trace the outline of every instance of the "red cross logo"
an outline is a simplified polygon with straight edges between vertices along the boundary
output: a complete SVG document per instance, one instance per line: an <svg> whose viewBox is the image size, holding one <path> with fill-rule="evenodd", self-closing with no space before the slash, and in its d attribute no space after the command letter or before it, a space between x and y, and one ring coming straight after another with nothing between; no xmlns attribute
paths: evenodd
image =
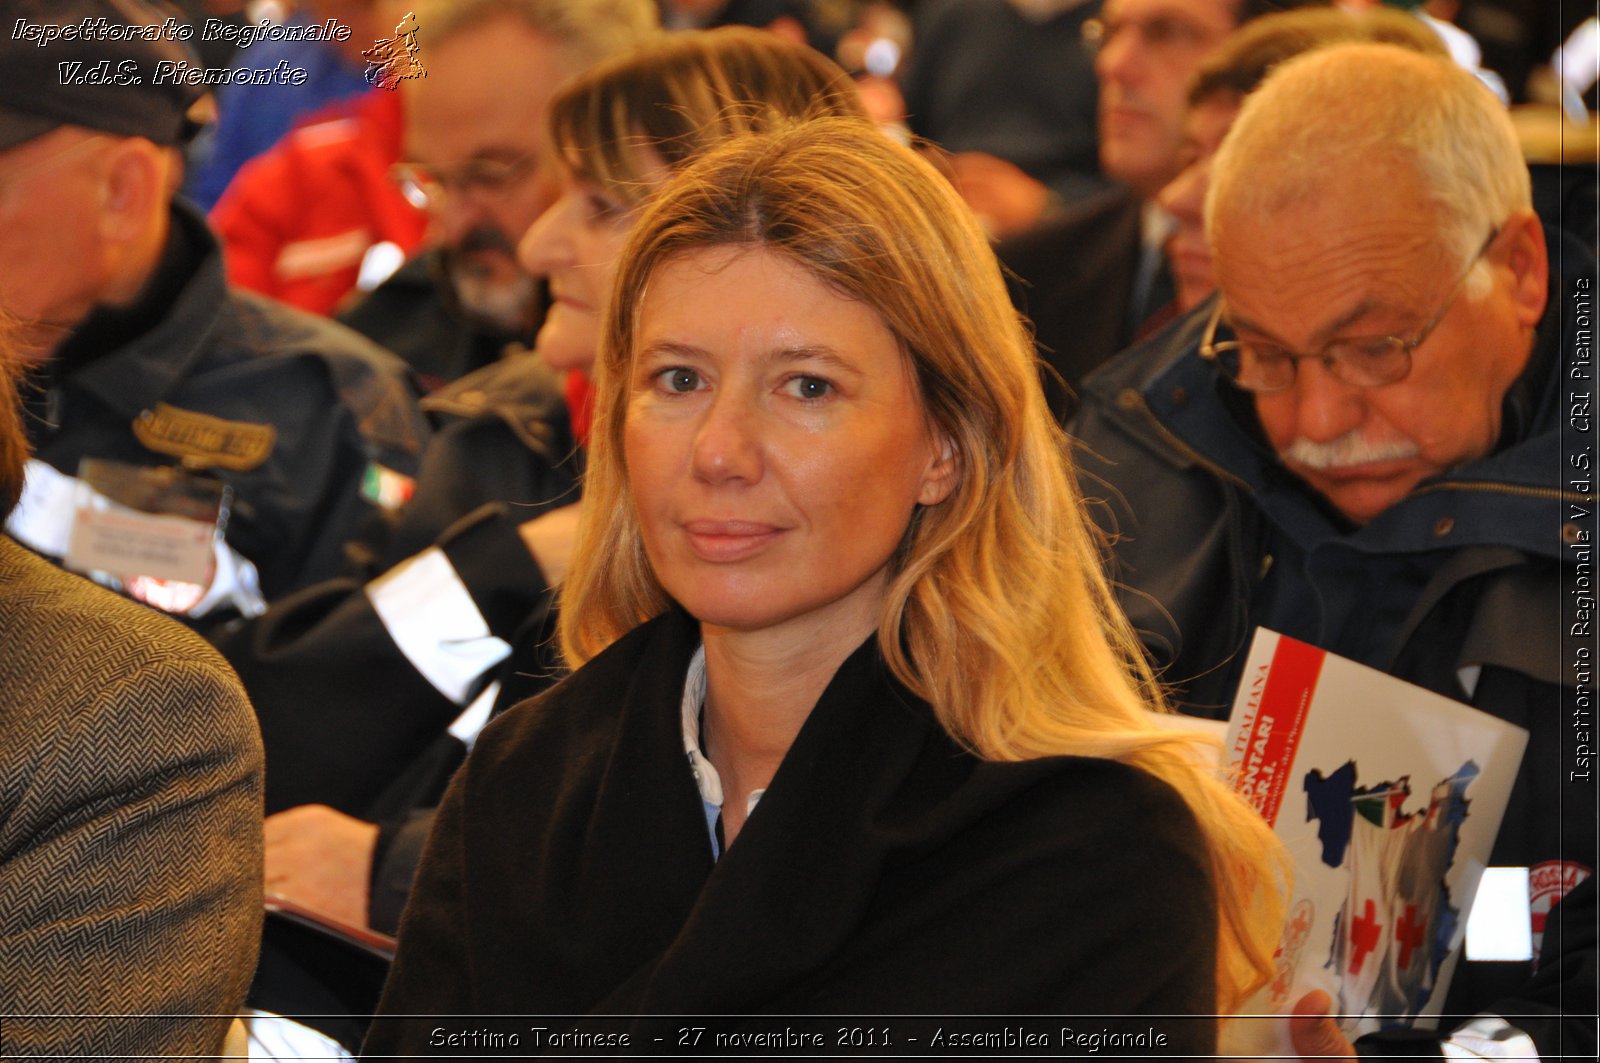
<svg viewBox="0 0 1600 1063"><path fill-rule="evenodd" d="M1298 944L1306 937L1311 925L1310 912L1308 908L1302 907L1297 909L1288 927L1290 940Z"/></svg>
<svg viewBox="0 0 1600 1063"><path fill-rule="evenodd" d="M1416 906L1408 903L1401 921L1395 926L1395 936L1400 945L1400 953L1398 965L1401 969L1407 969L1414 948L1420 946L1424 941L1425 924L1415 921L1416 913Z"/></svg>
<svg viewBox="0 0 1600 1063"><path fill-rule="evenodd" d="M1374 950L1380 942L1382 927L1376 920L1375 906L1372 899L1365 900L1363 914L1352 921L1350 937L1353 951L1349 972L1357 976L1360 972L1366 955Z"/></svg>

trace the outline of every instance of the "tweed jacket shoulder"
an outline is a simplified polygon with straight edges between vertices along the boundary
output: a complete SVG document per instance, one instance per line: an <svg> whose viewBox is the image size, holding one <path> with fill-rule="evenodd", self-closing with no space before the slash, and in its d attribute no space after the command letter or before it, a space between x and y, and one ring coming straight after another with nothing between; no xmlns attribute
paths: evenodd
<svg viewBox="0 0 1600 1063"><path fill-rule="evenodd" d="M230 1015L240 1007L254 968L261 920L261 749L251 710L231 670L214 651L175 622L60 570L0 535L0 1058L88 1056L100 1058L214 1054L222 1043Z"/></svg>

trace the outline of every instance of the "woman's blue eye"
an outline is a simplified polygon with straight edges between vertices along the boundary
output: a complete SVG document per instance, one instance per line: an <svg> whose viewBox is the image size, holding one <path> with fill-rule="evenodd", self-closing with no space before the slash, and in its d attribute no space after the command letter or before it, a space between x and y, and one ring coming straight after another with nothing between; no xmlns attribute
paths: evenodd
<svg viewBox="0 0 1600 1063"><path fill-rule="evenodd" d="M791 393L796 397L803 399L820 399L826 397L833 389L833 385L825 379L813 376L798 376L791 379L787 385Z"/></svg>
<svg viewBox="0 0 1600 1063"><path fill-rule="evenodd" d="M695 390L699 383L699 376L693 369L679 367L663 371L662 376L669 390L682 393Z"/></svg>

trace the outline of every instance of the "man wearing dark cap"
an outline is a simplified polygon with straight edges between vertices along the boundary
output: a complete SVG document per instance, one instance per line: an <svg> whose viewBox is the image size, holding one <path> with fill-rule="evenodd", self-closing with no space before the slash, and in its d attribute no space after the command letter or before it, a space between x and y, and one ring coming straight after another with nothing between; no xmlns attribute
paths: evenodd
<svg viewBox="0 0 1600 1063"><path fill-rule="evenodd" d="M169 7L151 0L18 0L0 32L0 307L21 320L25 357L34 363L28 426L34 450L26 495L6 527L23 544L190 622L208 625L339 570L342 544L374 506L402 495L424 432L402 363L351 332L225 285L218 246L199 215L174 196L181 180L181 150L206 105L202 90L174 73L199 65Z"/></svg>

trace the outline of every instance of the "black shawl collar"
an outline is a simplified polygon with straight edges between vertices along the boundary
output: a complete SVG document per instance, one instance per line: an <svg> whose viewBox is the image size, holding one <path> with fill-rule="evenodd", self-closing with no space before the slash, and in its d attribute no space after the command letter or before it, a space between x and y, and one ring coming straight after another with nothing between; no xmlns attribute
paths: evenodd
<svg viewBox="0 0 1600 1063"><path fill-rule="evenodd" d="M1215 902L1195 823L1175 791L1135 769L1106 760L1060 757L1020 763L983 762L957 748L922 705L890 677L871 641L841 665L735 843L713 864L701 800L682 749L680 706L688 661L700 637L694 621L675 611L640 627L541 698L510 710L486 729L442 807L402 928L400 950L366 1051L395 1052L426 1047L441 1015L544 1016L553 1029L617 1030L616 1015L1203 1014L1213 1011ZM1181 1025L1181 1041L1194 1052L1214 1050L1214 1024L1193 1019ZM649 1050L656 1026L637 1022L633 1051Z"/></svg>
<svg viewBox="0 0 1600 1063"><path fill-rule="evenodd" d="M861 919L886 857L903 783L917 762L932 758L936 770L922 786L954 788L976 765L941 733L926 707L892 679L870 640L842 665L798 735L756 811L720 861L712 862L701 800L682 751L680 704L686 668L700 637L695 621L675 609L626 637L544 701L516 711L518 730L535 729L512 753L504 768L518 778L533 780L540 801L553 798L553 816L527 824L540 833L515 845L515 864L502 867L503 881L532 883L520 921L541 954L561 956L561 974L547 986L560 1010L634 1013L757 1009L825 967ZM483 836L484 846L503 845L518 824L497 821ZM528 942L487 925L484 934L520 951ZM526 1007L528 986L507 986L506 1005Z"/></svg>

